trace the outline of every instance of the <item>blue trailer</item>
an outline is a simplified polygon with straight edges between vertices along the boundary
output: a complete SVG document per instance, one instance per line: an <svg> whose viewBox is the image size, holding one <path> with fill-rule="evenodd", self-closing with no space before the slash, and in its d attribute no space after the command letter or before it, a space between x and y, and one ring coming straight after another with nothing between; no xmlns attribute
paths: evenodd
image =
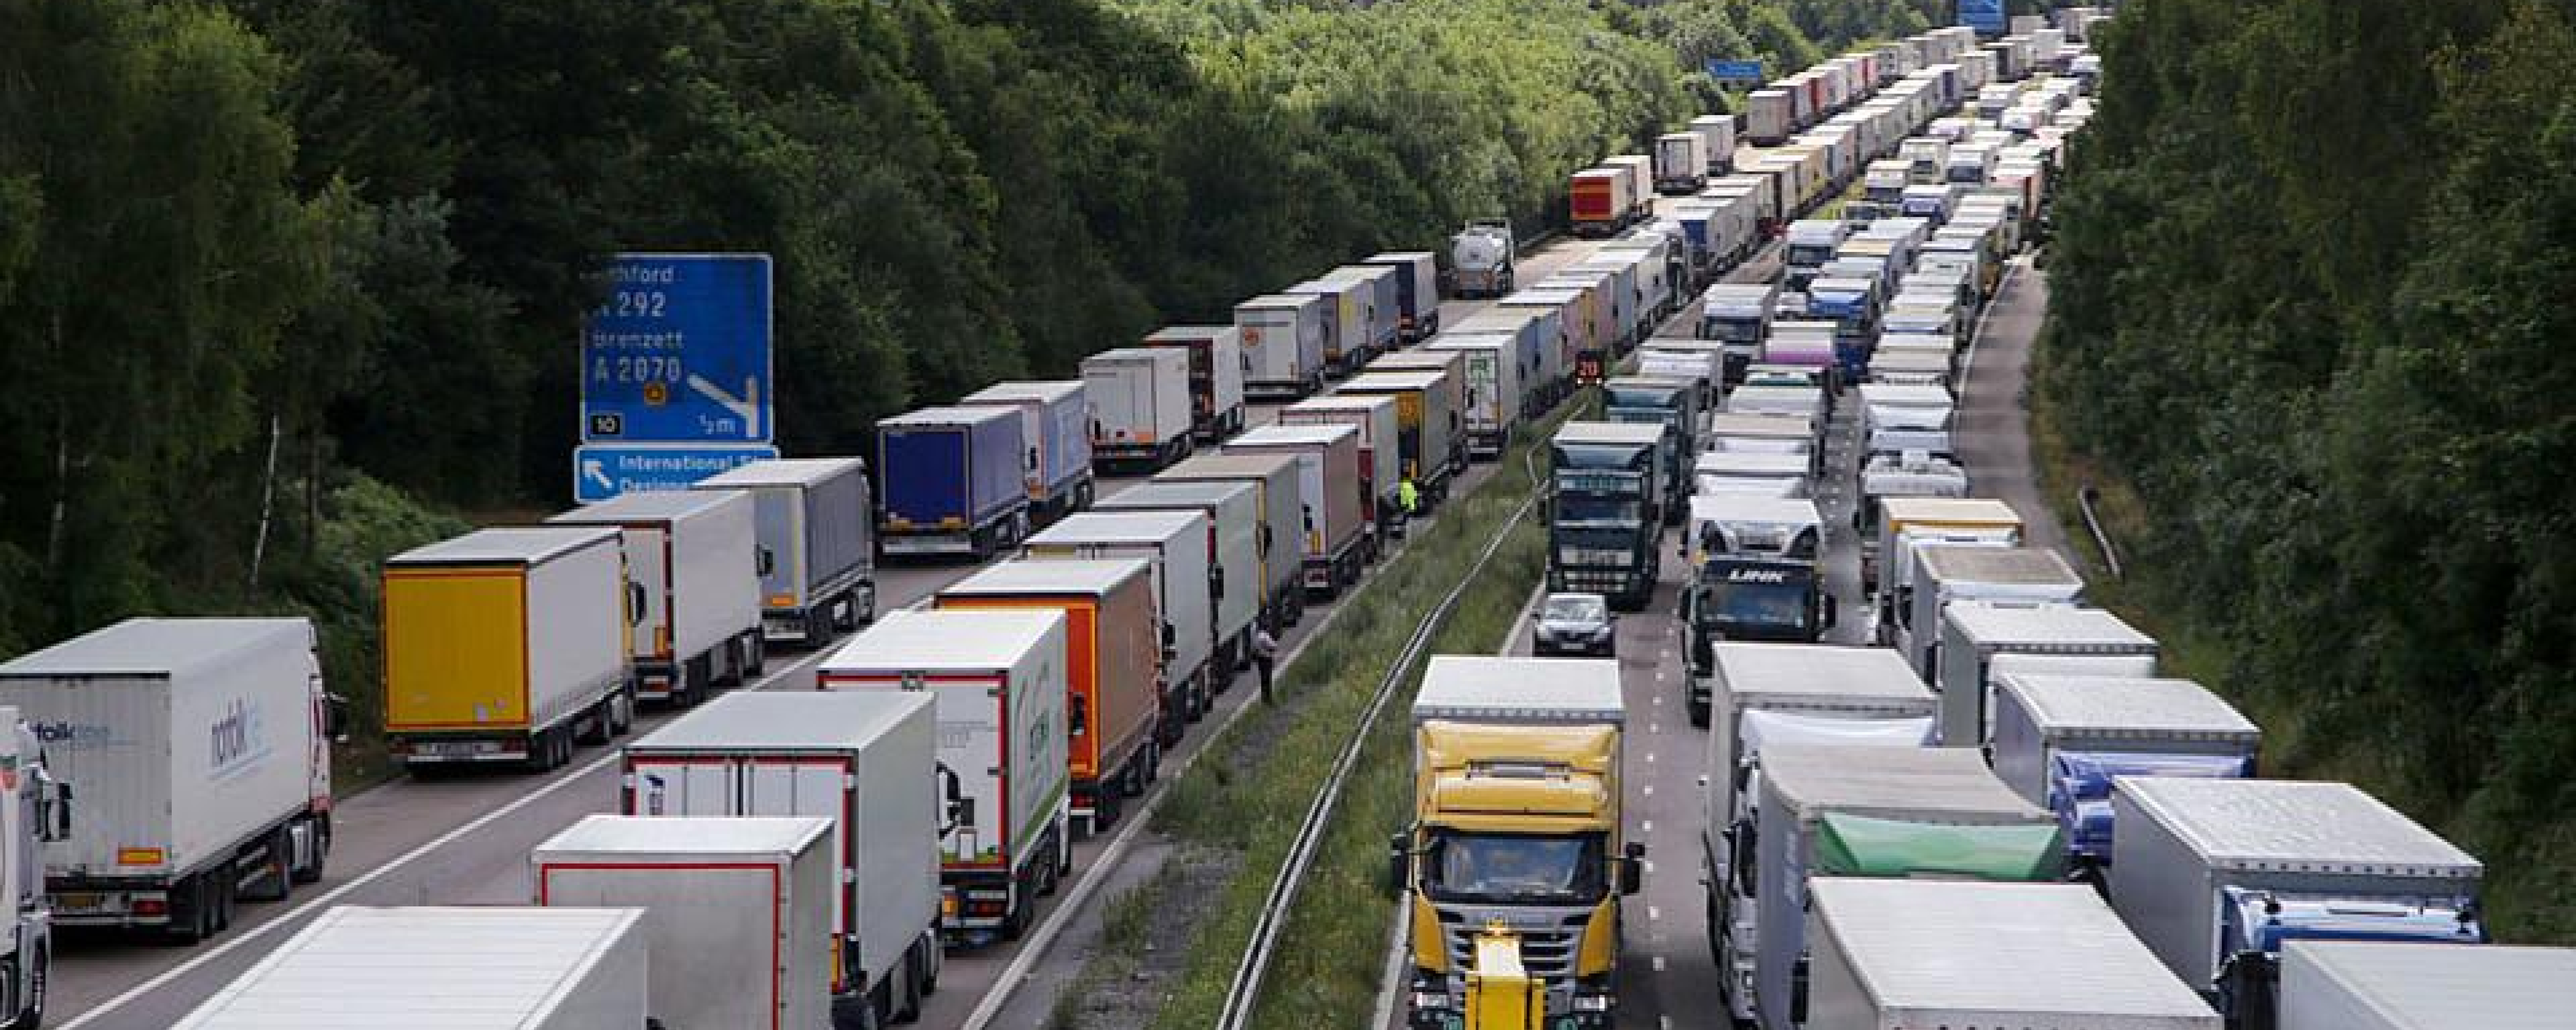
<svg viewBox="0 0 2576 1030"><path fill-rule="evenodd" d="M1023 469L1023 416L1015 406L960 406L926 408L881 421L878 427L882 507L879 520L880 546L888 556L969 556L981 560L1001 548L1015 545L1027 535L1029 500Z"/></svg>
<svg viewBox="0 0 2576 1030"><path fill-rule="evenodd" d="M1096 487L1089 434L1090 405L1086 384L1079 379L1059 381L1003 381L960 399L962 406L1008 406L1022 413L1022 461L1033 524L1046 524L1089 507Z"/></svg>

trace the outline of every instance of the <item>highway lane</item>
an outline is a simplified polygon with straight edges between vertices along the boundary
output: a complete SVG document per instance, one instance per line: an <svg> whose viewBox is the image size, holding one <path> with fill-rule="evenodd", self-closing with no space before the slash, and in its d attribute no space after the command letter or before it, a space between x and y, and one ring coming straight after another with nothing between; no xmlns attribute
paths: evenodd
<svg viewBox="0 0 2576 1030"><path fill-rule="evenodd" d="M1958 444L1960 456L1969 473L1972 495L2004 500L2022 517L2031 544L2054 549L2081 570L2084 555L2070 547L2062 526L2041 496L2031 458L2026 397L2029 364L2047 302L2047 275L2026 254L2012 261L1969 356L1967 372L1961 391Z"/></svg>
<svg viewBox="0 0 2576 1030"><path fill-rule="evenodd" d="M241 906L228 932L194 948L175 948L97 935L63 942L52 985L51 1013L64 1030L153 1030L171 1025L330 904L399 905L444 904L483 905L525 904L530 895L526 858L533 846L587 814L616 810L619 792L613 750L587 746L572 765L541 778L503 773L424 780L403 777L342 801L336 809L334 853L324 882L299 889L288 903ZM1008 945L952 955L923 1025L957 1027L1019 950ZM880 611L920 602L976 566L881 566L878 577ZM776 656L755 689L812 689L814 668L829 648L805 654ZM1523 281L1533 280L1588 255L1597 243L1559 241L1521 259ZM1100 840L1076 845L1078 877L1098 876ZM1326 607L1310 607L1307 619L1281 641L1292 651L1321 623ZM1490 303L1451 301L1441 305L1444 324L1459 320ZM1173 758L1185 761L1214 734L1195 727ZM1246 412L1248 426L1270 422L1277 405L1255 405ZM1252 690L1227 692L1213 721L1245 702ZM1097 492L1108 497L1142 478L1103 478ZM671 718L671 714L648 712L638 725L639 734ZM1050 900L1039 910L1047 919L1060 902Z"/></svg>

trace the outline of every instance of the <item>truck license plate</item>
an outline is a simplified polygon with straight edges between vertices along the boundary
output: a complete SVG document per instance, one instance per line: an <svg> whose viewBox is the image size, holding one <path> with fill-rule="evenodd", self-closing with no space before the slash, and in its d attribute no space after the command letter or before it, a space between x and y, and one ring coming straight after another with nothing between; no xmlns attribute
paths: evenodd
<svg viewBox="0 0 2576 1030"><path fill-rule="evenodd" d="M479 749L477 742L447 741L433 741L416 744L415 751L425 754L436 756L469 756L477 753Z"/></svg>
<svg viewBox="0 0 2576 1030"><path fill-rule="evenodd" d="M102 908L103 898L101 894L92 892L61 893L54 895L54 907L57 911L71 913L85 913L98 911Z"/></svg>

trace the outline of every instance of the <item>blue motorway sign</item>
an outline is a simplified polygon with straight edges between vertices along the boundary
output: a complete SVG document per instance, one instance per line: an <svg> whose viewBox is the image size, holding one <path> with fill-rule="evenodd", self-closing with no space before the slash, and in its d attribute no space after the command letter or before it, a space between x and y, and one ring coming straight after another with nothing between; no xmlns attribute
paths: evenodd
<svg viewBox="0 0 2576 1030"><path fill-rule="evenodd" d="M1705 72L1712 78L1722 82L1761 83L1764 79L1763 63L1758 59L1731 60L1711 58L1705 61Z"/></svg>
<svg viewBox="0 0 2576 1030"><path fill-rule="evenodd" d="M711 445L587 444L576 448L574 466L574 497L579 504L598 503L628 492L684 489L696 481L745 464L778 457L777 448L767 445Z"/></svg>
<svg viewBox="0 0 2576 1030"><path fill-rule="evenodd" d="M2005 35L2007 26L2006 0L1958 0L1958 24L1972 27L1979 36L1997 37Z"/></svg>
<svg viewBox="0 0 2576 1030"><path fill-rule="evenodd" d="M766 254L622 254L612 259L606 273L610 290L582 327L582 439L588 442L766 442L774 439L771 337L772 261Z"/></svg>

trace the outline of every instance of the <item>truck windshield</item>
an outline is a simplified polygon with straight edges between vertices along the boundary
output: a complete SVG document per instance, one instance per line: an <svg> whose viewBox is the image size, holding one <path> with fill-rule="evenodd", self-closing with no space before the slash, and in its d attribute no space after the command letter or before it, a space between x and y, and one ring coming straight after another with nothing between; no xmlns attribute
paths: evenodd
<svg viewBox="0 0 2576 1030"><path fill-rule="evenodd" d="M1792 243L1787 250L1786 264L1791 267L1812 268L1821 266L1834 257L1835 244L1804 244Z"/></svg>
<svg viewBox="0 0 2576 1030"><path fill-rule="evenodd" d="M1622 527L1633 526L1641 520L1642 504L1638 498L1611 498L1561 492L1557 500L1554 521L1560 526L1602 525Z"/></svg>
<svg viewBox="0 0 2576 1030"><path fill-rule="evenodd" d="M1605 890L1606 844L1603 834L1539 835L1442 832L1431 840L1426 891L1435 901L1582 905L1596 902Z"/></svg>
<svg viewBox="0 0 2576 1030"><path fill-rule="evenodd" d="M1704 321L1704 338L1728 342L1758 343L1762 338L1763 319L1759 316L1707 316Z"/></svg>
<svg viewBox="0 0 2576 1030"><path fill-rule="evenodd" d="M1808 585L1805 581L1749 582L1718 579L1708 583L1708 594L1699 609L1701 620L1706 628L1733 626L1805 627L1808 618Z"/></svg>

